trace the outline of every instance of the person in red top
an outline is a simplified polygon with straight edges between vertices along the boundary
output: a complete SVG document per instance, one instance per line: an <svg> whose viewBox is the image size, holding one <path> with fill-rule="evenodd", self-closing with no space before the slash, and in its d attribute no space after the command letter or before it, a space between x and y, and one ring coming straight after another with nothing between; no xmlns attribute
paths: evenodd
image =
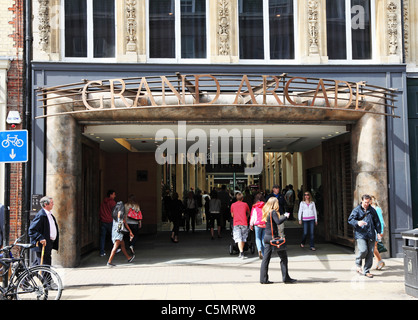
<svg viewBox="0 0 418 320"><path fill-rule="evenodd" d="M249 208L247 203L243 202L243 196L241 192L237 192L236 197L237 201L231 205L231 216L233 219L233 235L234 241L238 244L239 252L239 258L243 259L245 258L244 253L244 248L248 235L248 219L250 212Z"/></svg>
<svg viewBox="0 0 418 320"><path fill-rule="evenodd" d="M111 237L112 231L113 220L112 213L113 209L116 204L115 198L117 193L113 190L109 190L100 207L100 211L99 215L100 221L100 256L105 256L105 250L104 252L106 235L109 234Z"/></svg>

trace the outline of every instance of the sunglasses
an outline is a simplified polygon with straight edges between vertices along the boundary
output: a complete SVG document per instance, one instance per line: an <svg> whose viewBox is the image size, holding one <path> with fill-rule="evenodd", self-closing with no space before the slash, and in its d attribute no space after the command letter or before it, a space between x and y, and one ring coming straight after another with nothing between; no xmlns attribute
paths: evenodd
<svg viewBox="0 0 418 320"><path fill-rule="evenodd" d="M308 194L304 194L304 196L311 196Z"/></svg>

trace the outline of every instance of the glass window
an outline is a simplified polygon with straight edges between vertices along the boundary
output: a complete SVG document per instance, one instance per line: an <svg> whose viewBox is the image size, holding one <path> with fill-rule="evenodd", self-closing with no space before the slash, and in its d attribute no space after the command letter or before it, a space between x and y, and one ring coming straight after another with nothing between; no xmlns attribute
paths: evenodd
<svg viewBox="0 0 418 320"><path fill-rule="evenodd" d="M240 59L264 59L264 48L263 7L263 0L239 0L239 49Z"/></svg>
<svg viewBox="0 0 418 320"><path fill-rule="evenodd" d="M73 1L66 0L65 3L65 57L87 57L87 5L86 0L71 0Z"/></svg>
<svg viewBox="0 0 418 320"><path fill-rule="evenodd" d="M370 0L351 0L351 7L352 9L351 13L352 35L352 59L372 59L372 50L371 43L372 45L371 28L371 7Z"/></svg>
<svg viewBox="0 0 418 320"><path fill-rule="evenodd" d="M295 38L294 0L238 0L239 20L239 49L240 59L295 59Z"/></svg>
<svg viewBox="0 0 418 320"><path fill-rule="evenodd" d="M115 57L115 0L66 0L64 4L65 26L65 57L70 58L111 58Z"/></svg>
<svg viewBox="0 0 418 320"><path fill-rule="evenodd" d="M94 0L93 5L93 30L94 52L94 58L102 58L115 57L115 4L114 0Z"/></svg>
<svg viewBox="0 0 418 320"><path fill-rule="evenodd" d="M328 55L329 59L336 59L340 60L347 59L346 36L346 10L345 0L327 0L326 3L327 27L327 43Z"/></svg>
<svg viewBox="0 0 418 320"><path fill-rule="evenodd" d="M174 7L175 0L153 0L149 2L149 24L150 46L150 58L175 58L175 5Z"/></svg>
<svg viewBox="0 0 418 320"><path fill-rule="evenodd" d="M294 46L294 16L293 1L273 0L269 0L270 40L270 59L295 59Z"/></svg>
<svg viewBox="0 0 418 320"><path fill-rule="evenodd" d="M150 58L187 59L202 59L207 58L207 32L206 28L207 18L206 0L149 0L149 54Z"/></svg>
<svg viewBox="0 0 418 320"><path fill-rule="evenodd" d="M326 0L327 28L327 42L328 56L330 60L363 60L372 59L372 0Z"/></svg>
<svg viewBox="0 0 418 320"><path fill-rule="evenodd" d="M181 58L206 58L207 54L206 43L206 0L181 0Z"/></svg>

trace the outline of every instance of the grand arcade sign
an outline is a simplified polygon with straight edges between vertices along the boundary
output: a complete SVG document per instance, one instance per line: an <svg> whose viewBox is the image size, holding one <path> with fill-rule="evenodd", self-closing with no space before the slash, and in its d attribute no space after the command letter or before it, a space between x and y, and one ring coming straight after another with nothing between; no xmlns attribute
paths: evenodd
<svg viewBox="0 0 418 320"><path fill-rule="evenodd" d="M45 111L43 117L54 115L94 112L121 109L176 107L233 106L247 106L293 108L325 109L329 111L338 110L343 110L351 112L372 113L395 117L394 112L397 90L370 85L362 81L358 82L297 76L293 77L286 74L275 75L233 74L201 74L185 75L177 73L172 75L102 80L88 80L78 83L39 89L39 97ZM47 110L65 104L65 109ZM71 108L68 108L68 99L71 99ZM67 98L65 103L60 98Z"/></svg>

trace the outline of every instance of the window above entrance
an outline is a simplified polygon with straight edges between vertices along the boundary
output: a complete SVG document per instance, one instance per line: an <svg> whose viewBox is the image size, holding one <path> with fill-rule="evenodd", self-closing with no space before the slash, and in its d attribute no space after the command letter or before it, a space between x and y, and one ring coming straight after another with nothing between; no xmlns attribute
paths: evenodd
<svg viewBox="0 0 418 320"><path fill-rule="evenodd" d="M115 58L116 19L115 10L115 0L65 0L63 13L64 17L63 35L64 43L63 42L65 60L72 60L74 61L86 59L104 59Z"/></svg>
<svg viewBox="0 0 418 320"><path fill-rule="evenodd" d="M295 50L296 8L296 1L292 0L238 0L239 48L239 54L240 60L291 60L295 59Z"/></svg>
<svg viewBox="0 0 418 320"><path fill-rule="evenodd" d="M358 62L364 60L372 60L373 56L374 30L373 26L375 18L373 12L375 12L374 7L374 0L326 0L326 6L327 28L327 46L328 56L330 61L354 61Z"/></svg>
<svg viewBox="0 0 418 320"><path fill-rule="evenodd" d="M208 0L153 0L148 2L148 57L149 61L165 59L174 62L184 60L197 59L202 60L207 58L207 26Z"/></svg>

